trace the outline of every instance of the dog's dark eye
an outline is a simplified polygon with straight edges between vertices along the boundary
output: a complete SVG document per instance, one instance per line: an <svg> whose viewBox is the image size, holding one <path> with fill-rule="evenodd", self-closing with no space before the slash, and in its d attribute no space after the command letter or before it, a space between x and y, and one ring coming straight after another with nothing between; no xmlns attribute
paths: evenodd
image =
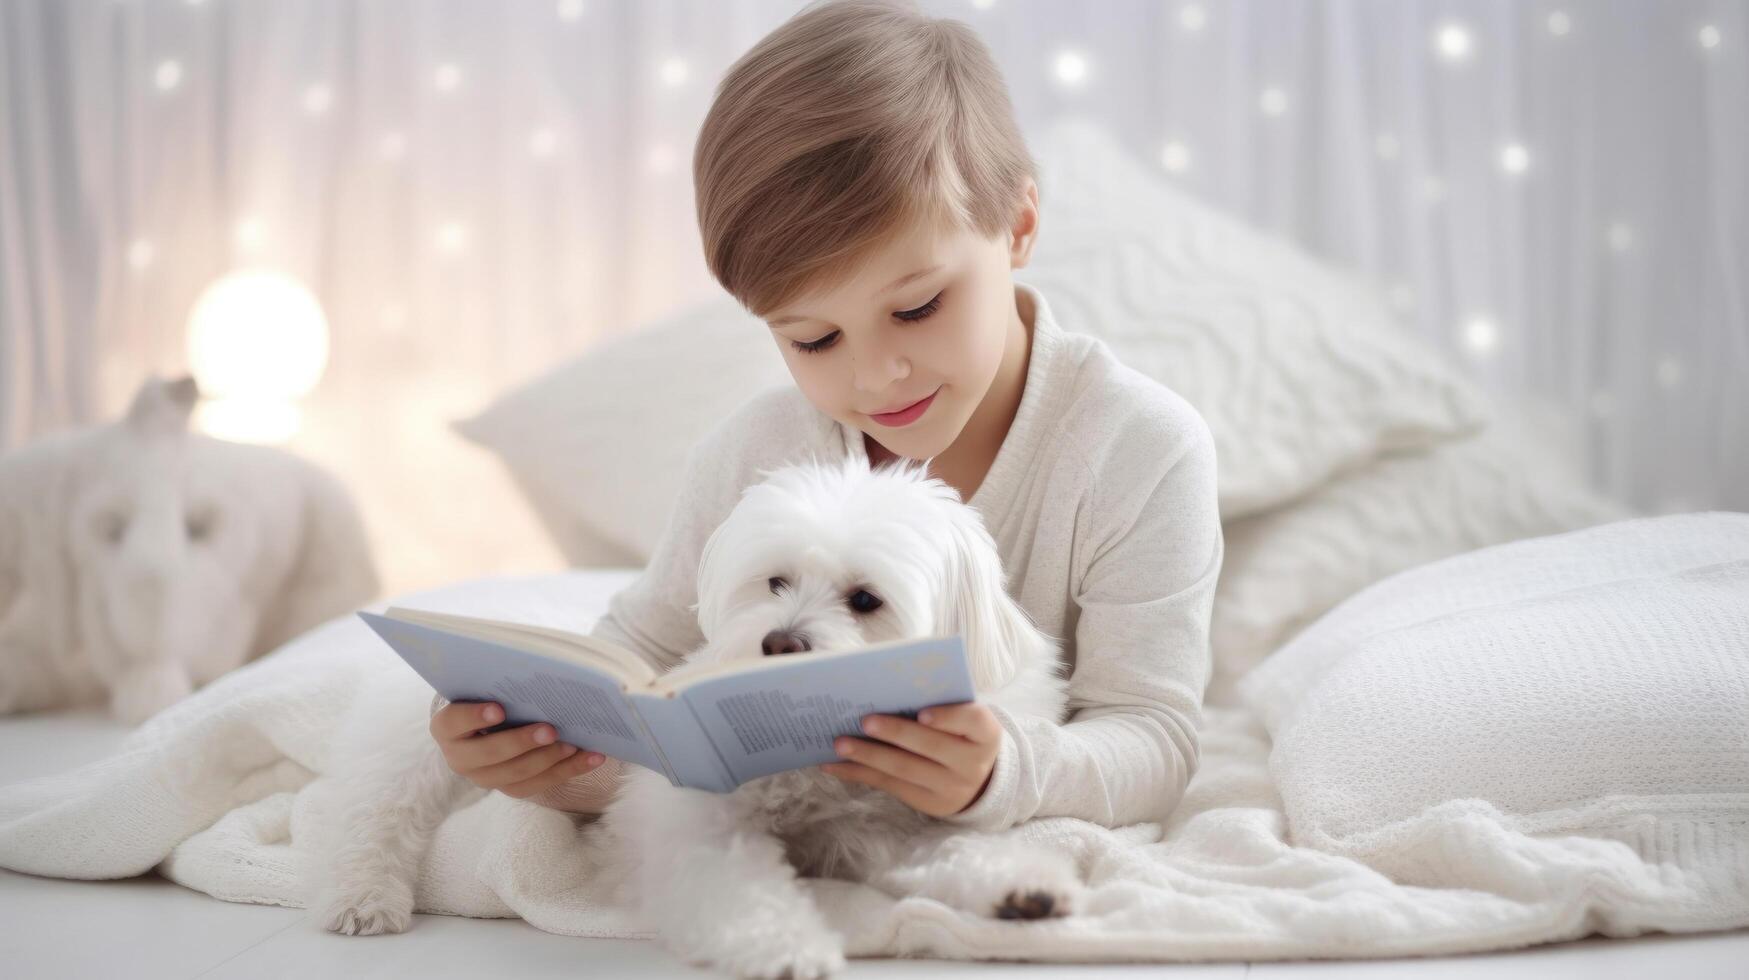
<svg viewBox="0 0 1749 980"><path fill-rule="evenodd" d="M780 577L773 577L768 580L768 585L772 593L776 594L779 588L786 586L785 580Z"/></svg>
<svg viewBox="0 0 1749 980"><path fill-rule="evenodd" d="M883 601L865 590L859 590L848 597L848 601L853 609L859 613L871 613L881 607Z"/></svg>

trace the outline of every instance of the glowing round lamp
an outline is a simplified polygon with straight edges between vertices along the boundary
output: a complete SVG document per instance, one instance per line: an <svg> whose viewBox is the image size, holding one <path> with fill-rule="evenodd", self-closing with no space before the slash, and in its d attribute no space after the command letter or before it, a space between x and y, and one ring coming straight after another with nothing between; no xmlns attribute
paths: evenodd
<svg viewBox="0 0 1749 980"><path fill-rule="evenodd" d="M196 415L196 427L221 438L252 442L282 442L294 435L300 426L296 401L311 391L320 380L329 354L329 327L321 306L307 288L287 275L267 270L232 273L208 286L197 299L188 319L187 340L190 368L205 398Z"/></svg>

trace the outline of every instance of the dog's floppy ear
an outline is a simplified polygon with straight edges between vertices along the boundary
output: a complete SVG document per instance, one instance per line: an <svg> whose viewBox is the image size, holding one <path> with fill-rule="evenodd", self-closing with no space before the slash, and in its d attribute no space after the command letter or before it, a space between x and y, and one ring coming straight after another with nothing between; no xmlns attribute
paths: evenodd
<svg viewBox="0 0 1749 980"><path fill-rule="evenodd" d="M701 550L699 566L695 579L695 601L688 607L695 615L700 632L707 636L715 630L721 611L719 607L720 589L714 586L717 562L714 560L726 531L726 520L711 532Z"/></svg>
<svg viewBox="0 0 1749 980"><path fill-rule="evenodd" d="M995 692L1017 676L1023 663L1034 662L1044 646L1044 656L1052 656L1037 628L1023 608L1009 596L997 547L975 514L967 512L949 522L952 541L947 558L947 580L940 596L942 632L963 636L975 689L980 693Z"/></svg>

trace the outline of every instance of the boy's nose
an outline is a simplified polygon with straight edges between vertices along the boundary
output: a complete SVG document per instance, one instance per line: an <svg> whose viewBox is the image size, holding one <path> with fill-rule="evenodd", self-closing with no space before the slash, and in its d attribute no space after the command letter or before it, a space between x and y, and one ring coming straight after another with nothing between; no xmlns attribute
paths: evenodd
<svg viewBox="0 0 1749 980"><path fill-rule="evenodd" d="M765 636L762 642L763 653L767 656L803 652L811 649L804 635L786 630L773 630Z"/></svg>

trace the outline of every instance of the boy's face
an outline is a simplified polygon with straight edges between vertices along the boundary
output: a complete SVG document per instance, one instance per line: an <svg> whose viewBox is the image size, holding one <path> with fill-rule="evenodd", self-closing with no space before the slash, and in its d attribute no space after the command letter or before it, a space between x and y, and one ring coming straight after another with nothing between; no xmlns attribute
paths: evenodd
<svg viewBox="0 0 1749 980"><path fill-rule="evenodd" d="M936 456L953 443L991 386L1018 315L1011 269L1026 265L1036 226L1036 188L1029 184L1015 229L987 240L966 229L921 228L899 237L865 263L855 278L803 297L765 317L797 386L818 410L865 433L897 455L919 460ZM902 408L933 396L926 409L913 420L876 418L876 414ZM920 271L924 274L895 286L896 282ZM798 344L820 348L812 353L798 348Z"/></svg>

